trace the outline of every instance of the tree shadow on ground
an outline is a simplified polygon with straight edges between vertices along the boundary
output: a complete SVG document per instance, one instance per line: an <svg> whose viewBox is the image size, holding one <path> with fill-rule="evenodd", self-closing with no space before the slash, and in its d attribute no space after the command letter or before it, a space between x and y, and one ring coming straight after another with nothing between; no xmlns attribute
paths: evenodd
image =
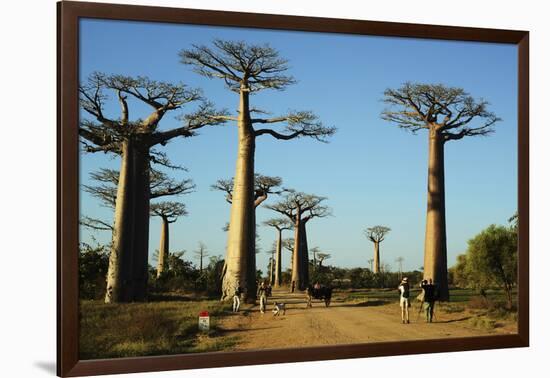
<svg viewBox="0 0 550 378"><path fill-rule="evenodd" d="M464 321L466 321L472 318L472 316L468 316L460 318L445 320L434 320L433 323L440 323L442 324L459 322Z"/></svg>
<svg viewBox="0 0 550 378"><path fill-rule="evenodd" d="M380 300L375 299L377 300L372 299L374 300L370 300L359 302L341 302L337 304L331 303L329 307L371 307L382 306L391 303L390 301Z"/></svg>

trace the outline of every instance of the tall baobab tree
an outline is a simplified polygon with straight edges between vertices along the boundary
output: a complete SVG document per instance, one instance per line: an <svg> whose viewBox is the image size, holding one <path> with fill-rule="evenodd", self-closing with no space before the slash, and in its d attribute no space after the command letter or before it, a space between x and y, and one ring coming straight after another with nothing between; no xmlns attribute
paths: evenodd
<svg viewBox="0 0 550 378"><path fill-rule="evenodd" d="M448 87L441 84L428 84L406 83L397 89L387 89L384 93L384 101L391 107L382 112L382 119L396 124L400 127L413 133L423 129L427 130L429 147L428 170L428 195L425 240L424 261L424 278L431 278L439 285L440 299L446 301L449 297L447 271L447 262L444 163L444 147L447 142L461 139L472 136L485 136L494 131L493 126L501 119L488 110L489 103L483 99L477 100L471 96L462 88Z"/></svg>
<svg viewBox="0 0 550 378"><path fill-rule="evenodd" d="M170 251L169 246L169 225L177 221L178 217L188 215L184 204L177 202L166 201L164 202L154 203L150 205L151 214L161 218L161 227L159 253L157 264L157 278L161 277L166 268Z"/></svg>
<svg viewBox="0 0 550 378"><path fill-rule="evenodd" d="M214 111L212 105L202 99L200 91L188 88L182 84L174 84L155 81L145 77L132 77L94 73L79 88L80 106L84 114L78 130L85 152L108 152L120 155L120 175L116 198L114 227L110 253L105 302L124 302L145 300L148 272L148 249L150 202L149 196L151 151L155 146L164 145L176 137L189 137L195 135L195 131L204 126L222 123L223 119L215 117L226 113ZM199 103L197 111L182 117L183 126L165 131L159 129L160 122L167 113L177 110L192 103ZM151 112L142 117L131 119L129 106L134 100L151 108ZM108 97L106 92L112 92L120 106L120 116L115 118L108 115L106 108Z"/></svg>
<svg viewBox="0 0 550 378"><path fill-rule="evenodd" d="M268 271L269 283L274 286L275 278L275 250L276 246L274 244L273 246L270 250L265 252L270 256L269 259Z"/></svg>
<svg viewBox="0 0 550 378"><path fill-rule="evenodd" d="M280 140L289 140L302 137L310 137L322 141L335 132L334 128L324 127L315 114L310 111L293 111L281 116L270 118L261 118L252 115L266 113L250 107L250 95L267 89L282 90L296 81L285 73L288 69L287 60L280 57L278 51L267 45L251 45L241 42L214 40L211 47L203 45L193 45L193 49L183 50L179 53L183 63L192 66L197 73L206 77L222 79L228 89L239 96L238 116L222 116L218 119L235 121L238 129L238 154L236 162L234 191L231 209L226 258L226 264L222 287L222 298L229 298L237 285L245 288L244 297L255 297L255 280L251 280L249 276L249 256L253 256L255 248L254 189L254 162L256 138L266 134ZM256 125L282 124L286 127L280 132L270 128L256 128Z"/></svg>
<svg viewBox="0 0 550 378"><path fill-rule="evenodd" d="M203 262L205 257L209 256L209 254L206 245L202 241L200 242L199 242L197 250L194 251L195 256L199 259L199 270L201 274L203 271Z"/></svg>
<svg viewBox="0 0 550 378"><path fill-rule="evenodd" d="M403 279L402 278L403 273L403 269L402 265L404 260L404 258L400 256L397 259L396 257L396 261L398 264L398 268L399 280Z"/></svg>
<svg viewBox="0 0 550 378"><path fill-rule="evenodd" d="M305 290L309 282L309 256L307 246L306 225L311 219L319 217L325 217L331 214L330 208L321 204L327 198L305 193L290 191L283 200L275 204L265 206L267 208L286 216L291 221L295 231L294 238L294 248L292 270L292 279L299 290Z"/></svg>
<svg viewBox="0 0 550 378"><path fill-rule="evenodd" d="M374 266L372 271L376 274L380 272L380 252L379 247L380 243L384 240L386 235L391 229L387 227L378 225L366 229L364 232L366 237L372 242L374 243Z"/></svg>
<svg viewBox="0 0 550 378"><path fill-rule="evenodd" d="M285 189L281 189L282 179L278 177L267 176L255 173L254 178L254 195L253 212L254 232L255 236L254 241L254 248L247 251L251 254L242 263L246 262L246 274L248 286L246 292L249 294L244 295L244 301L248 303L254 302L256 298L256 255L258 251L256 247L256 241L257 235L256 230L255 209L267 199L272 194L281 194ZM235 182L233 178L231 179L221 179L211 186L212 189L222 191L226 193L226 200L229 204L233 204ZM230 293L222 291L222 300ZM230 233L230 222L225 229Z"/></svg>
<svg viewBox="0 0 550 378"><path fill-rule="evenodd" d="M110 169L101 168L97 171L90 174L90 178L99 184L95 185L84 185L84 190L97 198L106 206L116 209L120 175L118 171ZM179 181L170 178L163 172L150 167L149 178L149 189L147 195L149 199L154 199L167 196L177 195L190 193L195 187L191 179L186 179ZM98 226L105 226L109 223L99 220L85 217L81 222L83 225L98 229ZM141 275L141 264L131 266L133 275ZM110 228L114 235L116 228L116 210L114 223ZM169 165L167 160L165 164ZM146 256L148 259L148 252Z"/></svg>
<svg viewBox="0 0 550 378"><path fill-rule="evenodd" d="M291 222L286 219L280 218L272 218L262 223L266 226L275 228L277 232L277 236L275 248L275 258L274 281L274 287L280 287L282 283L282 253L283 241L282 234L284 230L290 230L292 226Z"/></svg>

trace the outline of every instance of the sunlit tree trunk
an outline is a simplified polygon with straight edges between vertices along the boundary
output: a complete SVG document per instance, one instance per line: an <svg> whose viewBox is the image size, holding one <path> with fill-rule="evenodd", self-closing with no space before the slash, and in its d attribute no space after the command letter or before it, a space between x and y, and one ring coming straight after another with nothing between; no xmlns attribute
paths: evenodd
<svg viewBox="0 0 550 378"><path fill-rule="evenodd" d="M380 256L379 245L380 243L375 241L373 244L374 244L374 252L373 269L373 273L377 274L380 273Z"/></svg>
<svg viewBox="0 0 550 378"><path fill-rule="evenodd" d="M255 222L254 199L254 165L255 137L250 118L248 98L248 92L241 90L238 123L238 152L234 182L234 189L232 199L228 236L226 260L226 267L222 284L222 300L231 298L237 286L243 288L243 299L247 302L253 302L256 297L256 283L250 272L254 271L255 278Z"/></svg>
<svg viewBox="0 0 550 378"><path fill-rule="evenodd" d="M300 283L301 286L297 286L301 290L305 290L309 284L309 254L307 240L306 226L306 222L301 222L301 232L300 230L301 244L300 246L301 250L302 276Z"/></svg>
<svg viewBox="0 0 550 378"><path fill-rule="evenodd" d="M435 284L439 285L439 292L440 300L448 300L449 296L447 277L446 223L445 214L444 145L444 140L438 131L432 128L429 133L429 152L428 175L428 193L424 261L424 279L432 278Z"/></svg>
<svg viewBox="0 0 550 378"><path fill-rule="evenodd" d="M133 267L133 244L134 214L132 182L133 166L134 161L132 151L134 148L133 142L128 140L122 143L121 166L115 208L114 225L107 277L107 283L105 301L107 303L127 302L132 300L133 294L132 267Z"/></svg>
<svg viewBox="0 0 550 378"><path fill-rule="evenodd" d="M282 254L282 230L278 229L278 236L276 246L275 268L274 277L274 287L276 287L277 288L281 286L282 282L282 270L281 266L282 260L281 262Z"/></svg>
<svg viewBox="0 0 550 378"><path fill-rule="evenodd" d="M160 242L158 259L157 270L157 278L161 276L164 271L166 267L166 264L168 260L169 246L169 223L167 217L161 217L161 223L162 221L161 227Z"/></svg>

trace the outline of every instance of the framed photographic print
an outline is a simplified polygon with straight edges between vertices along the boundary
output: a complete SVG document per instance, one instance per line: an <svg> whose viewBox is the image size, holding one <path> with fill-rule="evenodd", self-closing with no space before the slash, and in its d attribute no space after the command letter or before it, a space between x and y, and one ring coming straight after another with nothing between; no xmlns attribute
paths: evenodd
<svg viewBox="0 0 550 378"><path fill-rule="evenodd" d="M487 29L74 2L58 2L58 376L73 376L121 373L529 346L529 291L528 32Z"/></svg>

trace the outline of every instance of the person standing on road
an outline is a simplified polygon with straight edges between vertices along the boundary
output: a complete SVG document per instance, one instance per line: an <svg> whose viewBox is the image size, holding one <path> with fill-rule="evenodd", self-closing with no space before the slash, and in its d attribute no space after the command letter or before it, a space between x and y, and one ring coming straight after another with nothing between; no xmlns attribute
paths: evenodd
<svg viewBox="0 0 550 378"><path fill-rule="evenodd" d="M240 307L240 296L242 292L242 289L239 287L237 287L234 293L233 298L233 312L238 312Z"/></svg>
<svg viewBox="0 0 550 378"><path fill-rule="evenodd" d="M264 313L266 309L267 295L267 289L265 283L266 282L262 282L259 287L258 290L258 296L260 300L260 311L262 314Z"/></svg>
<svg viewBox="0 0 550 378"><path fill-rule="evenodd" d="M410 303L409 299L410 293L410 288L407 277L404 277L398 287L400 294L400 302L402 322L404 324L410 324L409 317L409 311Z"/></svg>
<svg viewBox="0 0 550 378"><path fill-rule="evenodd" d="M431 323L433 319L434 309L436 297L435 292L435 286L431 278L427 280L423 280L420 286L424 293L424 307L426 314L426 322Z"/></svg>

